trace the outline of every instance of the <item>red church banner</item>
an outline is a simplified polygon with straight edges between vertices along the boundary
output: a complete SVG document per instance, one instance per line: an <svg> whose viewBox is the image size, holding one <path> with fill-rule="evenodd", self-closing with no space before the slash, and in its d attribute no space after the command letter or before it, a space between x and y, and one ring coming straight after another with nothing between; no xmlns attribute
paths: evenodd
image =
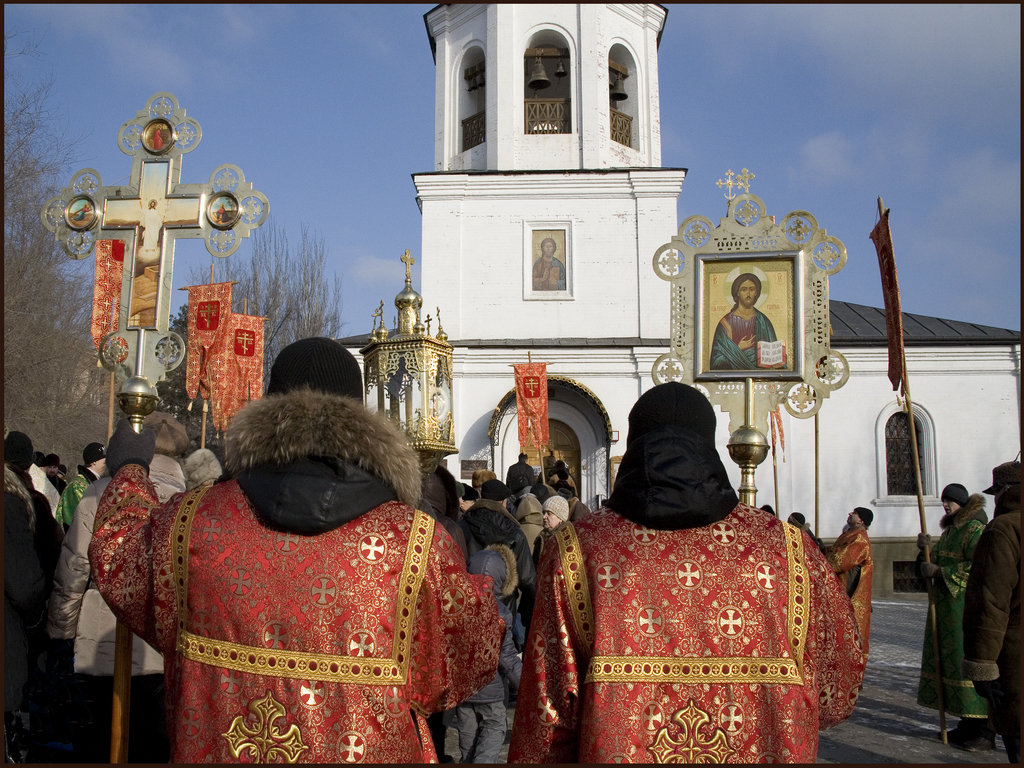
<svg viewBox="0 0 1024 768"><path fill-rule="evenodd" d="M546 373L546 363L514 364L516 387L516 400L518 416L519 440L521 447L525 448L532 437L534 447L539 450L547 444L549 439L548 418L548 403Z"/></svg>
<svg viewBox="0 0 1024 768"><path fill-rule="evenodd" d="M209 369L217 352L216 348L231 322L232 282L224 282L187 287L189 293L187 339L186 395L193 400L198 394L205 399L210 398L210 382L212 373Z"/></svg>
<svg viewBox="0 0 1024 768"><path fill-rule="evenodd" d="M905 391L904 376L904 345L900 296L889 221L889 210L885 209L881 214L879 221L871 232L870 237L876 248L881 275L888 342L888 377L894 390L899 389L902 395Z"/></svg>
<svg viewBox="0 0 1024 768"><path fill-rule="evenodd" d="M121 240L98 240L96 244L96 257L91 335L97 348L104 336L116 330L118 326L125 245Z"/></svg>
<svg viewBox="0 0 1024 768"><path fill-rule="evenodd" d="M223 338L224 342L219 345L214 357L217 374L212 380L213 391L212 408L213 422L216 429L223 431L237 412L248 402L261 397L263 388L264 318L256 316L233 314L230 321L230 328Z"/></svg>

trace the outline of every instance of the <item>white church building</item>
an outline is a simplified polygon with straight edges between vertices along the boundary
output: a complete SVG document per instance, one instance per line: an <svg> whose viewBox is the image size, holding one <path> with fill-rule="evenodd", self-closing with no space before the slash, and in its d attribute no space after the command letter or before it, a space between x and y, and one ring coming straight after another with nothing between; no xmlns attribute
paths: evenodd
<svg viewBox="0 0 1024 768"><path fill-rule="evenodd" d="M551 452L570 466L584 501L594 507L610 494L616 464L625 450L628 410L652 384L652 365L669 347L669 285L652 270L652 254L678 232L677 201L687 171L661 167L658 46L667 11L658 4L454 4L435 7L424 16L436 67L435 170L412 175L422 218L419 288L425 310L439 307L448 342L454 346L453 416L457 453L446 458L446 467L466 482L475 468L492 468L501 479L520 454L512 363L547 362ZM783 410L784 444L756 470L757 503L773 505L783 517L800 510L827 542L836 537L854 505L873 509L874 591L879 595L916 589L911 569L920 522L912 476L908 421L887 378L887 343L882 309L831 301L831 347L846 356L851 376L814 419L795 419ZM991 467L1014 458L1020 449L1020 332L928 317L903 315L929 533L937 533L942 510L937 494L951 481L977 492L989 485ZM729 437L729 416L720 412L717 444L735 485L741 474L724 449ZM358 356L369 334L340 340ZM541 456L531 448L531 464L539 467Z"/></svg>

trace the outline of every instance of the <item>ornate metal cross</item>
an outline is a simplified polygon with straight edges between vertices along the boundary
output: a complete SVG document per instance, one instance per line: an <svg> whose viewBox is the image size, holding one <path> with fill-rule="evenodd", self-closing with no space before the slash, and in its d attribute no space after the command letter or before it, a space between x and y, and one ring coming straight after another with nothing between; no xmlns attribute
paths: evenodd
<svg viewBox="0 0 1024 768"><path fill-rule="evenodd" d="M125 378L134 373L155 383L184 360L185 345L179 335L169 330L174 244L177 238L203 238L211 255L225 257L236 251L241 241L265 221L270 207L263 193L253 190L239 167L225 163L214 170L206 184L180 184L181 156L197 147L203 135L199 123L187 116L172 93L154 93L142 111L121 126L117 142L121 151L132 157L132 170L128 187L103 186L99 173L90 168L78 172L67 187L43 207L42 220L71 258L80 259L90 256L98 239L122 240L126 245L117 330L105 337L99 346L102 365Z"/></svg>

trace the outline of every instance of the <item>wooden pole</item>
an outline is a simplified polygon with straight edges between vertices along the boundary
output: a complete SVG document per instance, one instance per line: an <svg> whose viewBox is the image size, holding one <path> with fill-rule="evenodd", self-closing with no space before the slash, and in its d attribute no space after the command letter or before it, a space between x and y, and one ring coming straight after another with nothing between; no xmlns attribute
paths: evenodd
<svg viewBox="0 0 1024 768"><path fill-rule="evenodd" d="M113 435L114 430L115 412L116 377L114 372L110 372L109 381L108 419L108 427L107 432L108 438Z"/></svg>
<svg viewBox="0 0 1024 768"><path fill-rule="evenodd" d="M110 763L115 764L123 764L127 762L128 748L132 652L133 632L119 619L116 623L115 642L115 660L113 678L112 724L110 748L111 752Z"/></svg>
<svg viewBox="0 0 1024 768"><path fill-rule="evenodd" d="M914 468L921 533L927 535L927 530L915 420L913 414L912 403L904 344L902 338L900 344L902 383L904 398L904 407L907 415L910 435L912 458ZM948 744L945 715L941 651L938 639L938 629L933 584L931 579L926 579L929 606L928 619L932 636L932 645L935 662L936 687L940 720L941 739L943 744ZM877 202L879 218L883 217L885 210L882 199L879 195ZM924 561L931 564L930 547L923 547Z"/></svg>
<svg viewBox="0 0 1024 768"><path fill-rule="evenodd" d="M815 474L814 497L814 531L816 538L819 534L820 498L820 440L818 414L814 413L814 460Z"/></svg>
<svg viewBox="0 0 1024 768"><path fill-rule="evenodd" d="M772 443L771 447L773 472L774 496L776 515L781 518L781 513L779 505L778 478L775 436L774 423L772 423ZM770 420L773 416L769 416Z"/></svg>

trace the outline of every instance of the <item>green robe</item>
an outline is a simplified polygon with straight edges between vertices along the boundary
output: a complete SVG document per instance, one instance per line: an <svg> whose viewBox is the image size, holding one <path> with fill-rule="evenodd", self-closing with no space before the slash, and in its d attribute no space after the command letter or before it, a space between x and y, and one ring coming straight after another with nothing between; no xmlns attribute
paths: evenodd
<svg viewBox="0 0 1024 768"><path fill-rule="evenodd" d="M985 526L975 515L984 505L983 496L972 495L965 506L957 512L953 523L943 531L940 538L931 550L931 561L941 568L941 575L932 582L942 671L944 711L948 714L960 717L987 717L987 701L975 692L972 682L961 677L961 665L964 655L963 633L962 629L966 587L975 548ZM926 622L917 703L928 708L938 709L938 695L931 621Z"/></svg>
<svg viewBox="0 0 1024 768"><path fill-rule="evenodd" d="M67 529L72 522L75 509L92 481L83 474L79 473L68 483L54 512L54 517Z"/></svg>
<svg viewBox="0 0 1024 768"><path fill-rule="evenodd" d="M757 341L777 341L774 328L768 317L755 308L754 328L753 332L755 343L749 350L741 350L737 343L733 340L730 320L733 315L732 310L719 322L713 337L710 356L710 370L757 370Z"/></svg>

